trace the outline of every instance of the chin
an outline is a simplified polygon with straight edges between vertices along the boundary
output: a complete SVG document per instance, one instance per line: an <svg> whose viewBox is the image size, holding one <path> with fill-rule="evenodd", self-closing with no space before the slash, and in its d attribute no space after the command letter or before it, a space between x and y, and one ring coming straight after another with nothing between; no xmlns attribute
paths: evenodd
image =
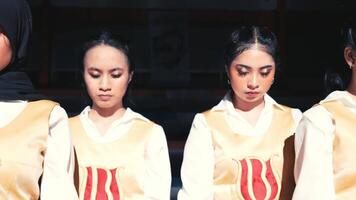
<svg viewBox="0 0 356 200"><path fill-rule="evenodd" d="M245 98L244 99L245 102L250 103L256 103L262 101L263 101L263 97L262 99L263 95L262 97L248 98L247 97Z"/></svg>
<svg viewBox="0 0 356 200"><path fill-rule="evenodd" d="M96 107L99 107L101 109L108 109L116 107L111 103L107 102L99 102L95 104L98 106Z"/></svg>

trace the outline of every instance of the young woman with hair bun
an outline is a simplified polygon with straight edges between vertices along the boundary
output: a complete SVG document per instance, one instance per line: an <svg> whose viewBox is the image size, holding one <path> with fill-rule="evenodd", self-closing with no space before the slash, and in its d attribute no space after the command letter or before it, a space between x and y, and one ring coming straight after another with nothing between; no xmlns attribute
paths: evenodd
<svg viewBox="0 0 356 200"><path fill-rule="evenodd" d="M181 175L183 186L178 195L178 200L212 200L241 199L290 199L294 189L293 174L294 153L292 137L301 115L301 111L280 104L273 100L267 93L273 83L278 62L278 50L276 37L267 27L247 26L234 31L229 39L225 52L225 68L230 86L230 90L220 102L211 109L195 116L185 147Z"/></svg>

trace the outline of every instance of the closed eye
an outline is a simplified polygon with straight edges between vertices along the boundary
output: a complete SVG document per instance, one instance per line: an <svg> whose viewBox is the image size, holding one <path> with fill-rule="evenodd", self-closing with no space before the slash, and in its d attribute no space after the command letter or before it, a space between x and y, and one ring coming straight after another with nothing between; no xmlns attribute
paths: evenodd
<svg viewBox="0 0 356 200"><path fill-rule="evenodd" d="M272 66L265 66L264 68L263 66L261 70L260 68L260 73L262 77L265 77L269 75L272 70Z"/></svg>
<svg viewBox="0 0 356 200"><path fill-rule="evenodd" d="M114 73L116 74L111 74L111 77L114 78L120 78L122 74L123 73Z"/></svg>
<svg viewBox="0 0 356 200"><path fill-rule="evenodd" d="M247 75L249 73L249 69L244 66L238 65L236 68L237 71L239 76L243 77Z"/></svg>

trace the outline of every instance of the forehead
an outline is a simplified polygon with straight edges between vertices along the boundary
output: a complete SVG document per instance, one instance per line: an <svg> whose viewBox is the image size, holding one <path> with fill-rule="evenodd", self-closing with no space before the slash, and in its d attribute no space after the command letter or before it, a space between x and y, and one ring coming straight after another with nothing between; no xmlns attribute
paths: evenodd
<svg viewBox="0 0 356 200"><path fill-rule="evenodd" d="M125 54L123 52L116 48L106 45L98 45L88 50L85 55L84 59L84 63L86 66L89 65L93 65L96 67L108 66L112 67L114 66L118 67L122 67L127 66L127 58Z"/></svg>
<svg viewBox="0 0 356 200"><path fill-rule="evenodd" d="M249 49L242 52L242 53L235 57L235 58L232 63L232 65L241 64L251 67L260 67L268 65L270 65L274 66L275 64L273 57L269 54L262 50L256 49Z"/></svg>
<svg viewBox="0 0 356 200"><path fill-rule="evenodd" d="M100 57L103 56L113 56L122 57L126 57L122 52L122 51L118 49L108 45L101 44L96 46L95 46L87 50L86 54L85 52L85 57L94 56Z"/></svg>

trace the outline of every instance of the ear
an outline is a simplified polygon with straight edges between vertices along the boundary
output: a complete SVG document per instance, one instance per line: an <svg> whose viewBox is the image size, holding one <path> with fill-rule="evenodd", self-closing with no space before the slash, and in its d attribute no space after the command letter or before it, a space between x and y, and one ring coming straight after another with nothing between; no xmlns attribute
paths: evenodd
<svg viewBox="0 0 356 200"><path fill-rule="evenodd" d="M128 82L130 83L133 77L134 73L133 70L131 73L130 71L129 78Z"/></svg>
<svg viewBox="0 0 356 200"><path fill-rule="evenodd" d="M353 48L347 47L344 50L344 58L346 62L349 66L350 68L354 66L356 64L355 62L354 53L352 49Z"/></svg>

